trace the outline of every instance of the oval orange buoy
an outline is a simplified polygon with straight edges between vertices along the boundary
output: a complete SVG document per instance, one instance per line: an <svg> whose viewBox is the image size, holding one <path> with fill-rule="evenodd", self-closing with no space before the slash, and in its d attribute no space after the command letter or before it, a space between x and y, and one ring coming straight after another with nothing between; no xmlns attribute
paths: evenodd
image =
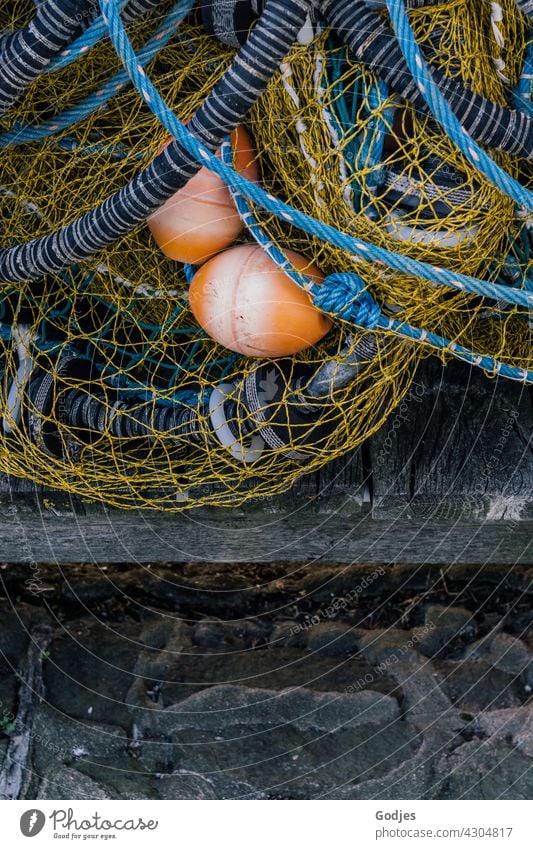
<svg viewBox="0 0 533 849"><path fill-rule="evenodd" d="M264 357L280 357L294 354L314 344L328 332L333 322L314 306L309 295L279 268L271 258L258 245L242 245L231 248L211 259L196 272L189 290L189 301L192 312L200 325L214 339L229 349L247 356ZM305 258L288 249L285 254L295 268L319 283L323 281L324 275Z"/></svg>
<svg viewBox="0 0 533 849"><path fill-rule="evenodd" d="M231 245L244 228L228 188L220 177L204 166L189 182L148 218L147 223L157 244L168 257L185 263L200 264ZM231 135L231 141L234 153L234 168L246 178L257 182L258 176L255 154L250 137L243 127L237 127ZM170 137L160 149L161 150L171 142Z"/></svg>

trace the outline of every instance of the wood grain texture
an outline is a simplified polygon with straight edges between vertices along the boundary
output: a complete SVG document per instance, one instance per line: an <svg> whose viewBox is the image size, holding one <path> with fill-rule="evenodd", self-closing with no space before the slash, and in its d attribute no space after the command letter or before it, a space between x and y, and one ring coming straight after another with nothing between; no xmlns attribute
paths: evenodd
<svg viewBox="0 0 533 849"><path fill-rule="evenodd" d="M424 362L406 398L382 430L362 448L340 458L318 472L301 478L289 492L274 498L253 501L238 509L199 508L174 515L145 510L119 511L4 476L0 476L0 558L10 562L201 562L305 562L446 564L453 563L531 563L533 539L533 411L530 397L523 386L506 381L489 381L478 371L455 361L444 368L436 359Z"/></svg>
<svg viewBox="0 0 533 849"><path fill-rule="evenodd" d="M397 518L432 517L451 521L496 520L523 521L533 519L533 410L528 387L505 380L488 380L479 370L455 361L443 367L437 360L429 360L420 370L404 403L394 411L386 425L369 443L372 472L372 511L375 518Z"/></svg>
<svg viewBox="0 0 533 849"><path fill-rule="evenodd" d="M376 520L364 515L358 519L337 513L319 515L305 509L293 514L275 516L257 508L238 518L231 511L201 510L175 515L131 511L127 514L103 510L104 515L66 516L40 514L31 508L23 509L17 504L3 521L0 542L0 558L6 562L45 563L92 562L129 563L203 561L226 563L249 562L267 563L272 561L362 563L478 563L525 564L533 562L533 523L507 521L489 522L437 520Z"/></svg>

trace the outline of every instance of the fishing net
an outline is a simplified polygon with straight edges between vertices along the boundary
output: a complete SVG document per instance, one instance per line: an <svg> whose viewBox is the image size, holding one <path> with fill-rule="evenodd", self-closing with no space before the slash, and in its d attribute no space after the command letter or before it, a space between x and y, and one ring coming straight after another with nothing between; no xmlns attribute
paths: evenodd
<svg viewBox="0 0 533 849"><path fill-rule="evenodd" d="M164 256L143 224L90 259L37 279L0 284L0 317L3 429L0 470L114 506L180 510L201 504L236 505L286 490L300 477L358 446L381 426L409 389L419 360L432 352L446 360L464 346L484 363L501 361L524 374L532 369L530 312L524 304L451 288L337 246L246 199L233 188L248 225L238 242L258 241L280 258L288 248L299 252L327 275L356 274L381 311L400 326L423 328L421 339L384 331L375 346L363 347L370 332L331 307L334 327L321 342L290 358L262 362L233 353L216 343L198 326L188 306L187 291L194 270ZM367 65L355 62L333 29L317 22L311 43L294 45L245 123L254 141L261 184L272 197L360 241L428 265L522 291L532 290L529 220L523 209L468 160L435 119L399 96ZM110 41L106 37L71 61L66 53L30 85L19 102L0 119L0 216L3 246L19 245L54 232L100 204L153 160L168 132L130 82ZM527 102L528 21L512 0L497 5L479 0L453 0L409 10L409 20L428 61L494 103ZM231 63L236 51L205 32L196 9L180 17L174 4L165 3L128 24L128 34L139 57L146 51L145 72L180 120L189 120ZM357 350L364 352L350 382L330 383L327 395L311 406L299 392L326 363L331 373ZM35 8L29 0L1 3L0 32L19 29L31 19ZM492 160L523 185L529 180L526 159L491 149ZM166 425L177 408L189 424L187 440ZM217 432L217 405L223 405L234 443ZM252 382L261 397L252 411L241 401ZM433 335L446 342L438 347L421 344Z"/></svg>

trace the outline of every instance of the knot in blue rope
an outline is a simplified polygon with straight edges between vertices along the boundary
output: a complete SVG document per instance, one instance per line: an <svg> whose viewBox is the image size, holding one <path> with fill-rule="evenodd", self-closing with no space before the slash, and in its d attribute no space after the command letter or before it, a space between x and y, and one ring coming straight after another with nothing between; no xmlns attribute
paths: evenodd
<svg viewBox="0 0 533 849"><path fill-rule="evenodd" d="M335 314L340 318L351 322L360 327L371 330L377 326L382 313L380 308L366 289L364 282L356 273L340 272L328 276L322 284L313 291L314 304L323 311Z"/></svg>

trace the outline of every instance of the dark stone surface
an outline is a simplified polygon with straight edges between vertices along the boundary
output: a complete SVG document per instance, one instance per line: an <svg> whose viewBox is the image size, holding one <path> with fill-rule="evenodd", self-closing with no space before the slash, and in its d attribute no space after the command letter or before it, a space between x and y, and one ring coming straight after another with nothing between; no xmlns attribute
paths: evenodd
<svg viewBox="0 0 533 849"><path fill-rule="evenodd" d="M533 704L527 682L531 661L531 590L524 575L503 570L456 567L443 574L388 567L347 605L333 606L332 598L345 598L370 569L340 567L297 572L272 565L261 574L237 567L230 576L213 564L200 576L195 568L185 565L168 567L82 567L61 571L42 567L43 594L29 592L26 569L3 569L5 599L0 602L0 694L3 717L14 716L14 728L3 722L0 735L1 778L16 739L17 711L27 687L16 671L27 668L35 628L48 628L52 639L40 658L43 698L34 700L31 715L31 744L25 768L31 780L23 792L26 799L174 799L307 799L530 798L532 792ZM120 589L106 594L101 585Z"/></svg>
<svg viewBox="0 0 533 849"><path fill-rule="evenodd" d="M450 652L455 646L459 647L475 639L477 629L474 614L464 608L440 605L431 605L426 608L424 619L424 625L413 629L413 634L417 639L419 650L427 656L435 656L444 650Z"/></svg>
<svg viewBox="0 0 533 849"><path fill-rule="evenodd" d="M454 751L443 756L437 769L447 777L440 783L440 798L469 800L484 799L530 799L533 792L533 767L531 760L515 749L512 744L499 740L493 741L489 746L486 741L475 740L464 744Z"/></svg>

